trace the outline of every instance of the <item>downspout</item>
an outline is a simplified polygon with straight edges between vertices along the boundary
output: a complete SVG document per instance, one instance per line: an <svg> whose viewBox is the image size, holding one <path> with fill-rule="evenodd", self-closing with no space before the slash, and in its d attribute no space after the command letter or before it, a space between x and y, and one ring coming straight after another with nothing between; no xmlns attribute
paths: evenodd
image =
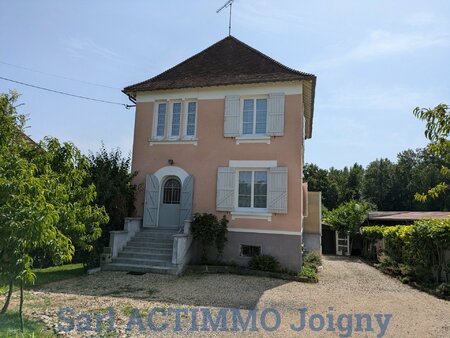
<svg viewBox="0 0 450 338"><path fill-rule="evenodd" d="M127 110L128 109L129 109L136 106L136 101L135 97L123 91L121 92L125 93L128 97L128 99L134 104L132 105L127 105L125 106Z"/></svg>

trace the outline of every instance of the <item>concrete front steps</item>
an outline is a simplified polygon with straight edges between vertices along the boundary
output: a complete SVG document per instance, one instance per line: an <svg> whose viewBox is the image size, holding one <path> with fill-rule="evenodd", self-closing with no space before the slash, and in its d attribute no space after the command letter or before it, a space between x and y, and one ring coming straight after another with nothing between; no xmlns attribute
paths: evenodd
<svg viewBox="0 0 450 338"><path fill-rule="evenodd" d="M173 236L178 232L178 228L170 229L152 229L146 228L135 234L122 250L119 252L117 257L113 258L111 263L105 266L105 270L136 272L145 272L165 274L176 274L178 268L172 262L173 240Z"/></svg>

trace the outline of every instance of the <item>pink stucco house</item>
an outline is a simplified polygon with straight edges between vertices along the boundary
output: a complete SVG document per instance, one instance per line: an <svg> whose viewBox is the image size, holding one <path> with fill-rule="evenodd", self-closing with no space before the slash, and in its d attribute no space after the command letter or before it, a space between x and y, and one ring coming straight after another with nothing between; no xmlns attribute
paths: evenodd
<svg viewBox="0 0 450 338"><path fill-rule="evenodd" d="M111 233L112 261L108 269L137 270L176 273L180 272L185 264L198 258L189 233L189 221L195 212L216 214L220 218L225 214L229 221L228 242L222 259L245 265L253 254L268 254L276 257L282 265L291 270L299 270L301 262L302 225L307 203L307 192L303 183L304 141L311 137L312 132L316 76L287 67L233 37L229 36L197 54L151 79L126 87L123 91L136 105L134 139L131 170L139 172L134 181L145 188L137 197L137 217L126 220L124 231Z"/></svg>

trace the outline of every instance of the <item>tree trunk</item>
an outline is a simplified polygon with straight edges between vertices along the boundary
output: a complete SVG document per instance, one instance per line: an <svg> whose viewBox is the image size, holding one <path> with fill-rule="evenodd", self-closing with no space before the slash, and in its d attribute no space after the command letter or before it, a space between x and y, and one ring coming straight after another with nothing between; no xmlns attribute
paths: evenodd
<svg viewBox="0 0 450 338"><path fill-rule="evenodd" d="M19 313L21 329L21 332L25 331L24 330L23 311L23 303L24 299L23 288L23 280L21 277L20 284L20 298Z"/></svg>
<svg viewBox="0 0 450 338"><path fill-rule="evenodd" d="M5 314L9 306L10 301L13 291L13 279L11 279L9 285L9 289L7 294L5 303L0 312L0 314Z"/></svg>

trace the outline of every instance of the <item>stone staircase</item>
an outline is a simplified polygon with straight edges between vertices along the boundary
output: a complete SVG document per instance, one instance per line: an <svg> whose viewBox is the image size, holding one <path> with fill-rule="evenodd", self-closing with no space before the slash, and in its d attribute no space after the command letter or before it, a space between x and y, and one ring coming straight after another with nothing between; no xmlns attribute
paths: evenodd
<svg viewBox="0 0 450 338"><path fill-rule="evenodd" d="M143 228L130 239L125 246L111 262L105 266L105 270L139 272L145 272L165 274L176 274L176 265L172 264L173 241L173 235L178 234L178 228L168 229L155 229Z"/></svg>

